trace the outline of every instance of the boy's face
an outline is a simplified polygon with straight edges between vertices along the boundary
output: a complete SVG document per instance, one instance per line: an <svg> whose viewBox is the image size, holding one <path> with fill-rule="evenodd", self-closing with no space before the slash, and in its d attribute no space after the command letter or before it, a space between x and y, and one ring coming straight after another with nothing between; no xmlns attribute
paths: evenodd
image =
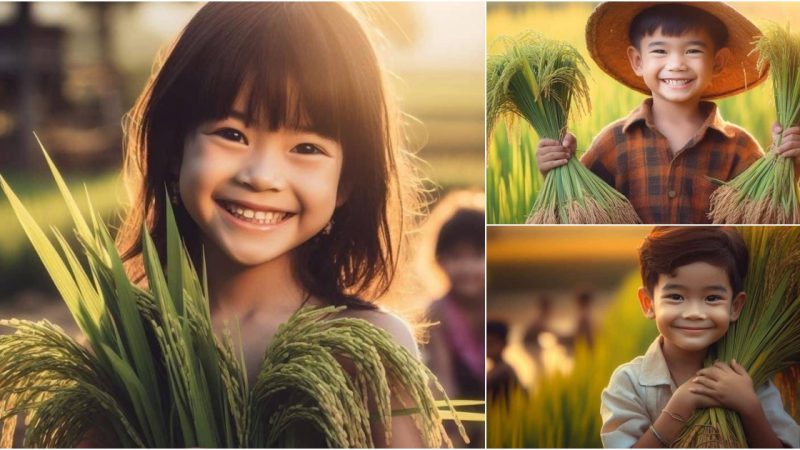
<svg viewBox="0 0 800 450"><path fill-rule="evenodd" d="M673 274L661 274L655 286L651 297L644 288L640 289L639 296L642 309L646 317L655 319L658 330L668 344L688 352L704 351L724 335L733 321L737 320L745 301L745 292L733 293L728 276L724 269L705 262L695 262L677 268Z"/></svg>
<svg viewBox="0 0 800 450"><path fill-rule="evenodd" d="M713 77L721 71L730 53L728 48L715 49L713 42L705 30L689 30L679 36L664 36L659 28L651 35L642 38L638 49L632 46L628 47L628 58L635 73L641 77L650 90L653 97L673 103L680 103L698 101L711 84Z"/></svg>

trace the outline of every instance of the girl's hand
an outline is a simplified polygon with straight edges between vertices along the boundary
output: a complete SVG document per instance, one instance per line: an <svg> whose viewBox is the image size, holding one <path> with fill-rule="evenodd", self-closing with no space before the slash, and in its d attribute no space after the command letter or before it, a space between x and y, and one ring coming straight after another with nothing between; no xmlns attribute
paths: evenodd
<svg viewBox="0 0 800 450"><path fill-rule="evenodd" d="M777 142L778 136L782 135L780 146L774 150L776 154L787 158L794 158L795 172L796 178L800 176L800 127L796 126L787 129L781 133L782 129L779 123L775 122L772 127L772 133L773 143Z"/></svg>
<svg viewBox="0 0 800 450"><path fill-rule="evenodd" d="M760 403L753 387L752 381L745 369L734 360L729 365L718 361L712 366L700 370L692 381L695 385L689 391L712 398L721 406L741 413L755 407L760 407Z"/></svg>
<svg viewBox="0 0 800 450"><path fill-rule="evenodd" d="M542 175L546 175L551 170L557 167L567 164L568 160L575 154L577 143L575 136L571 133L567 132L562 142L551 139L542 139L538 142L536 154L537 165Z"/></svg>

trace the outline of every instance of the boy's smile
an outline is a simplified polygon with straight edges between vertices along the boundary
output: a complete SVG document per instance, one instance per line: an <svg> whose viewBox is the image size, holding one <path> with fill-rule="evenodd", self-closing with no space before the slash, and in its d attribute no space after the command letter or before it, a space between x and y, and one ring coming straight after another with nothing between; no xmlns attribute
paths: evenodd
<svg viewBox="0 0 800 450"><path fill-rule="evenodd" d="M727 273L724 269L705 262L695 262L677 268L673 274L661 274L653 290L652 298L642 289L640 293L640 300L645 317L655 319L658 330L664 338L665 352L676 351L687 353L705 352L709 347L725 335L731 323L737 319L745 300L745 293L733 294Z"/></svg>
<svg viewBox="0 0 800 450"><path fill-rule="evenodd" d="M642 38L638 49L632 46L628 48L628 56L634 72L641 77L650 90L654 99L677 103L698 102L712 82L713 77L723 68L728 53L727 49L715 50L713 42L705 30L690 30L679 36L664 36L660 28L651 35Z"/></svg>

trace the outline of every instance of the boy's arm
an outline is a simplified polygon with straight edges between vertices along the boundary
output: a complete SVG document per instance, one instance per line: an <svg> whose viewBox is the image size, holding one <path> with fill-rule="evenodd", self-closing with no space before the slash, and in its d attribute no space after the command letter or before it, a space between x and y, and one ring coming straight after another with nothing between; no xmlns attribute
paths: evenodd
<svg viewBox="0 0 800 450"><path fill-rule="evenodd" d="M623 366L615 371L607 388L603 391L601 399L601 414L603 422L601 429L601 439L605 448L658 448L670 446L680 435L686 421L696 409L719 406L718 402L710 397L692 392L698 385L691 380L678 387L671 397L666 406L652 422L641 396L635 387L639 384Z"/></svg>
<svg viewBox="0 0 800 450"><path fill-rule="evenodd" d="M718 402L710 397L695 393L693 389L697 384L690 380L677 388L665 407L644 435L635 443L634 448L648 448L671 447L680 436L685 425L696 409L719 406Z"/></svg>
<svg viewBox="0 0 800 450"><path fill-rule="evenodd" d="M800 447L800 427L785 409L781 398L781 394L773 383L770 381L755 389L757 394L764 414L772 430L785 447L795 448Z"/></svg>

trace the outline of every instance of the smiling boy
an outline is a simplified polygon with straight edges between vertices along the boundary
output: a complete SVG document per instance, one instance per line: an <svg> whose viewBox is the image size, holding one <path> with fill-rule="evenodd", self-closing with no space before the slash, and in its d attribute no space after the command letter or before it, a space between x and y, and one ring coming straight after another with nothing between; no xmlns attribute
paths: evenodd
<svg viewBox="0 0 800 450"><path fill-rule="evenodd" d="M762 148L747 131L723 120L715 104L707 100L725 97L750 89L766 79L767 70L758 71L752 41L761 34L756 26L728 5L713 2L680 3L607 2L598 6L588 21L586 35L589 53L601 68L625 86L651 96L626 117L613 122L601 131L583 157L582 163L629 199L644 223L708 223L709 199L716 186L710 179L731 180L763 155ZM574 135L568 133L562 142L546 139L539 140L537 154L538 167L543 174L563 164L574 154L577 145ZM795 157L795 164L800 166L800 128L792 127L783 132L783 141L777 152L785 157ZM772 129L774 138L781 131L777 124Z"/></svg>
<svg viewBox="0 0 800 450"><path fill-rule="evenodd" d="M701 227L658 227L646 239L639 253L643 284L638 295L643 314L655 322L660 335L650 346L645 354L617 368L601 397L601 438L605 447L668 447L676 440L689 417L699 408L722 407L736 411L741 417L749 447L797 447L800 443L800 428L784 410L778 390L771 382L755 388L746 370L735 361L719 362L707 368L702 368L711 346L725 335L731 323L737 320L747 298L743 290L743 277L747 268L747 251L741 236L733 228Z"/></svg>

